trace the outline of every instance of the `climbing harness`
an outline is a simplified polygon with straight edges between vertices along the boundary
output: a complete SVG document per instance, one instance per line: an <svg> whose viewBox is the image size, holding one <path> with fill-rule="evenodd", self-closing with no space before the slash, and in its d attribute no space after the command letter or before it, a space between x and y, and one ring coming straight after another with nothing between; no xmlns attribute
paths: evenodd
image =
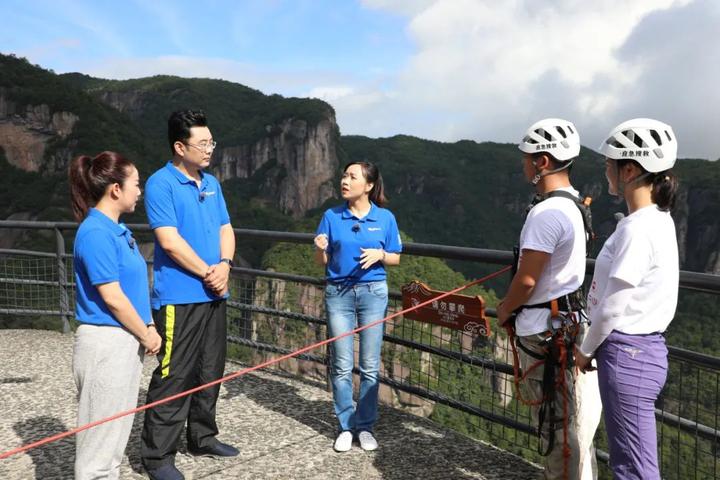
<svg viewBox="0 0 720 480"><path fill-rule="evenodd" d="M575 365L574 355L576 340L580 330L580 323L575 312L560 313L557 300L553 300L549 323L552 325L552 320L560 320L560 327L552 328L542 334L545 338L541 343L542 353L537 352L524 345L516 335L514 325L514 316L506 323L513 359L514 382L517 398L525 405L539 407L537 432L538 438L538 453L543 456L551 454L555 441L556 400L559 391L562 399L564 477L568 479L568 460L571 454L568 442L569 416L569 404L571 400L567 394L566 370L571 370ZM530 373L541 365L544 366L542 384L542 398L535 400L526 399L522 394L520 386ZM520 373L520 363L518 348L537 361ZM545 422L549 422L547 447L543 450L542 433Z"/></svg>
<svg viewBox="0 0 720 480"><path fill-rule="evenodd" d="M538 454L545 456L551 454L555 441L556 402L558 394L562 396L562 402L564 477L568 478L568 461L571 454L568 442L569 416L569 404L571 400L567 394L566 370L571 370L575 365L575 347L580 328L579 316L585 309L585 293L582 285L576 291L546 302L520 306L506 325L513 357L514 381L517 397L523 404L538 407ZM542 334L545 338L540 344L542 353L535 351L524 345L515 333L515 315L525 308L546 308L550 310L548 321L548 329ZM592 201L590 197L581 198L562 190L557 190L546 194L537 194L526 210L526 216L534 206L548 198L559 197L571 200L580 211L586 236L587 254L589 254L595 235L592 225L590 206ZM532 371L544 365L542 384L542 398L535 400L530 400L523 397L520 386ZM536 361L520 374L520 363L518 348ZM519 246L514 247L513 274L517 271L520 253ZM543 427L549 421L547 447L543 448L542 435Z"/></svg>

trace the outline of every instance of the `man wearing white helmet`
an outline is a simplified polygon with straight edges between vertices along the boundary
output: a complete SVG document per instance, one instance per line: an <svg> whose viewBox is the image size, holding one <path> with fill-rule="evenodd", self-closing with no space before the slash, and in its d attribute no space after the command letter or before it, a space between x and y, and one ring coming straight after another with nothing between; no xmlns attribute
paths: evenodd
<svg viewBox="0 0 720 480"><path fill-rule="evenodd" d="M613 129L600 149L606 158L606 173L610 194L624 198L630 214L620 221L598 255L587 304L591 327L577 354L577 367L584 371L592 358L596 358L609 447L610 464L616 479L661 479L657 458L657 439L655 417L655 403L665 383L667 374L667 351L663 334L675 315L679 282L679 259L675 227L669 212L674 205L678 182L671 171L677 157L677 141L671 127L655 120L641 118L624 122Z"/></svg>
<svg viewBox="0 0 720 480"><path fill-rule="evenodd" d="M595 478L592 439L599 420L599 397L596 379L588 377L583 383L588 394L583 394L581 411L577 412L574 390L575 377L572 365L572 352L583 316L583 297L581 289L585 274L587 230L591 232L588 205L582 205L578 191L572 187L569 176L570 168L580 151L579 134L571 122L562 119L551 118L538 121L529 128L518 147L523 153L523 170L527 180L535 187L537 195L527 214L520 237L517 267L506 296L496 309L499 323L509 329L513 346L517 345L518 360L524 374L520 393L523 400L530 405L542 438L541 453L545 455L545 479L562 479ZM582 450L575 421L577 413L587 412L592 409L590 427L583 435ZM559 349L569 355L558 356ZM581 467L581 457L587 465ZM552 352L551 345L559 347Z"/></svg>

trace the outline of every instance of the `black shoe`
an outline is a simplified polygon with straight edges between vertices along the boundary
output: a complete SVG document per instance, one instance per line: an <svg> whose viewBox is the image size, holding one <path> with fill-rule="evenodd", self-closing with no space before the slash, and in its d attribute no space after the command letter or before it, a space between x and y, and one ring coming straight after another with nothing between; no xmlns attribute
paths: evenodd
<svg viewBox="0 0 720 480"><path fill-rule="evenodd" d="M196 449L188 447L188 452L195 456L229 457L233 457L239 455L239 450L232 446L218 441L217 443L207 447Z"/></svg>
<svg viewBox="0 0 720 480"><path fill-rule="evenodd" d="M146 469L150 479L153 480L184 480L185 478L183 474L171 463L166 463L154 469Z"/></svg>

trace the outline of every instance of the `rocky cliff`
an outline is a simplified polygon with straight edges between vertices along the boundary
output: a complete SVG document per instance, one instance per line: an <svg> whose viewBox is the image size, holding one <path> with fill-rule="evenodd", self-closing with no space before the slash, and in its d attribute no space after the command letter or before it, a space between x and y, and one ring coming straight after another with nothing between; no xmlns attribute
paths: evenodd
<svg viewBox="0 0 720 480"><path fill-rule="evenodd" d="M63 169L71 158L75 141L68 139L80 117L70 112L60 111L52 112L47 104L21 106L8 99L4 91L0 88L0 145L3 149L8 162L12 165L29 172L55 172Z"/></svg>
<svg viewBox="0 0 720 480"><path fill-rule="evenodd" d="M220 145L214 154L212 171L222 181L233 179L254 179L260 184L259 193L283 212L297 218L303 216L307 211L318 207L335 194L334 178L338 167L337 144L339 136L334 112L328 107L321 121L311 122L304 118L288 117L265 125L265 134L254 141L246 143L236 143L215 132ZM147 120L146 110L157 103L158 92L130 90L93 92L103 102L139 121ZM182 98L184 89L177 89L174 94ZM209 118L213 119L212 112L208 110ZM163 126L164 120L156 119Z"/></svg>
<svg viewBox="0 0 720 480"><path fill-rule="evenodd" d="M681 190L673 216L675 220L677 231L681 265L684 270L696 271L716 274L720 274L720 228L717 209L720 204L720 191L716 188L690 186Z"/></svg>
<svg viewBox="0 0 720 480"><path fill-rule="evenodd" d="M336 151L337 127L334 115L329 115L327 119L321 121L316 125L309 125L307 121L300 119L285 119L279 124L268 128L269 135L250 145L231 146L219 149L215 154L213 172L222 180L236 178L249 179L259 171L263 171L261 195L275 199L277 205L283 212L299 217L309 210L318 207L326 200L334 195L335 190L333 182L338 165L338 159Z"/></svg>
<svg viewBox="0 0 720 480"><path fill-rule="evenodd" d="M104 91L99 94L99 99L119 111L127 114L133 117L141 116L147 103L145 100L147 96L135 91L122 92L116 91Z"/></svg>

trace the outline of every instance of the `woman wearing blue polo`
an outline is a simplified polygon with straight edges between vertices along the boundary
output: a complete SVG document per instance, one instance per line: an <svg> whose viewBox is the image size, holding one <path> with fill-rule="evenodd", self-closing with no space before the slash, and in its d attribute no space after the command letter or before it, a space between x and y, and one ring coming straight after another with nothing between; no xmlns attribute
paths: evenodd
<svg viewBox="0 0 720 480"><path fill-rule="evenodd" d="M136 406L144 353L157 354L162 340L152 325L146 264L129 229L119 221L119 215L133 211L140 196L138 171L131 162L115 152L103 152L95 157L81 156L73 160L68 168L73 212L80 224L74 242L74 275L76 283L76 319L80 323L75 335L73 358L73 373L78 391L78 426L89 423ZM133 422L133 416L127 416L79 433L76 438L75 479L119 478L119 469Z"/></svg>
<svg viewBox="0 0 720 480"><path fill-rule="evenodd" d="M344 203L325 212L318 227L314 241L316 248L316 260L326 266L325 304L328 317L328 334L333 337L384 318L388 303L388 291L385 266L399 264L402 245L395 218L389 210L382 208L386 202L382 178L376 166L367 162L353 162L345 167L341 182L341 193ZM360 342L359 362L360 378L360 389L356 408L353 403L352 373L354 361L354 336L347 336L332 343L330 348L331 370L335 412L339 423L339 433L334 443L334 449L339 452L349 451L355 434L364 450L374 450L379 446L372 432L377 416L378 378L384 323L359 332Z"/></svg>

